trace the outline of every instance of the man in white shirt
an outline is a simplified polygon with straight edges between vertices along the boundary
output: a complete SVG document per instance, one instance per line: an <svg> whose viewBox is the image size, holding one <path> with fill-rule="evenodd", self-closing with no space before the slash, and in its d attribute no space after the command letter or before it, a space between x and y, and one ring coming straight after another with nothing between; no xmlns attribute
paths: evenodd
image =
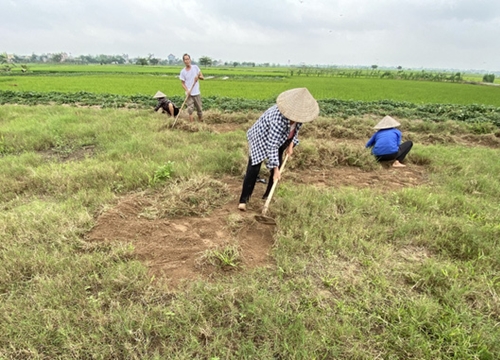
<svg viewBox="0 0 500 360"><path fill-rule="evenodd" d="M194 107L196 107L197 114L200 121L202 121L202 106L200 88L198 80L204 80L203 74L197 65L191 65L191 59L189 54L183 54L183 61L186 67L180 71L180 78L183 87L186 93L187 100L186 103L190 120L193 121L193 117Z"/></svg>

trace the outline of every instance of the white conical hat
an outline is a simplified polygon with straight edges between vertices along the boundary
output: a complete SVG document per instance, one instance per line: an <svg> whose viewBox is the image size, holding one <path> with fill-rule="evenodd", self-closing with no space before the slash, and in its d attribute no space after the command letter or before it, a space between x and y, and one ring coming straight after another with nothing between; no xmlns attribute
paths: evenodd
<svg viewBox="0 0 500 360"><path fill-rule="evenodd" d="M166 97L166 95L160 91L159 91L152 97L155 98L162 98Z"/></svg>
<svg viewBox="0 0 500 360"><path fill-rule="evenodd" d="M281 114L290 120L302 123L313 121L319 114L319 106L317 102L310 93L307 88L295 88L281 93L278 97L276 103Z"/></svg>
<svg viewBox="0 0 500 360"><path fill-rule="evenodd" d="M401 125L400 123L391 117L390 116L386 116L373 128L378 130L383 129L387 129L396 127Z"/></svg>

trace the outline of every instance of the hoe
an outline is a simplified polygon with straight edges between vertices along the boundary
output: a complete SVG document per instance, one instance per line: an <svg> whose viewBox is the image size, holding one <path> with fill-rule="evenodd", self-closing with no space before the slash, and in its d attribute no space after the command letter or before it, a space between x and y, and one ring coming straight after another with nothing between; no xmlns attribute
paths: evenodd
<svg viewBox="0 0 500 360"><path fill-rule="evenodd" d="M270 225L276 225L276 220L269 216L267 216L267 213L269 206L271 200L276 187L278 183L278 181L274 181L268 197L265 203L261 214L259 215L255 215L255 219L259 222ZM280 168L280 173L282 174L283 172L288 158L288 154L286 154L283 162L281 167Z"/></svg>

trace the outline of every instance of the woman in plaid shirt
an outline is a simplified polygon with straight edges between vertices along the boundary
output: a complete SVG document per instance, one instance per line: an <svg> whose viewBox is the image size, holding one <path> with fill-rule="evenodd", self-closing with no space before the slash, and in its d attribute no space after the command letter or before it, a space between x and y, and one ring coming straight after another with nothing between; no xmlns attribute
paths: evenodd
<svg viewBox="0 0 500 360"><path fill-rule="evenodd" d="M290 157L293 153L293 147L299 144L298 133L303 123L312 121L319 115L319 107L316 101L306 88L296 88L281 93L277 99L276 104L268 109L247 132L250 154L238 207L242 211L246 211L246 206L252 194L263 161L267 159L266 166L271 172L266 191L263 198L267 198L274 181L280 180L280 168L282 161L282 156L285 151Z"/></svg>

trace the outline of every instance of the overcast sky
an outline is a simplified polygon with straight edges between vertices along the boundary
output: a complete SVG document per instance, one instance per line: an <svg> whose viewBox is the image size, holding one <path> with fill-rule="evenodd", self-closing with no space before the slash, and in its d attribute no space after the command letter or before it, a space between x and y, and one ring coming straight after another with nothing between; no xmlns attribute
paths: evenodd
<svg viewBox="0 0 500 360"><path fill-rule="evenodd" d="M500 0L182 0L0 0L0 51L22 55L63 52L74 55L127 54L132 57L145 56L151 53L156 57L165 58L171 53L180 58L187 51L195 60L202 56L208 56L215 60L282 64L360 65L399 66L406 68L431 68L500 71Z"/></svg>

